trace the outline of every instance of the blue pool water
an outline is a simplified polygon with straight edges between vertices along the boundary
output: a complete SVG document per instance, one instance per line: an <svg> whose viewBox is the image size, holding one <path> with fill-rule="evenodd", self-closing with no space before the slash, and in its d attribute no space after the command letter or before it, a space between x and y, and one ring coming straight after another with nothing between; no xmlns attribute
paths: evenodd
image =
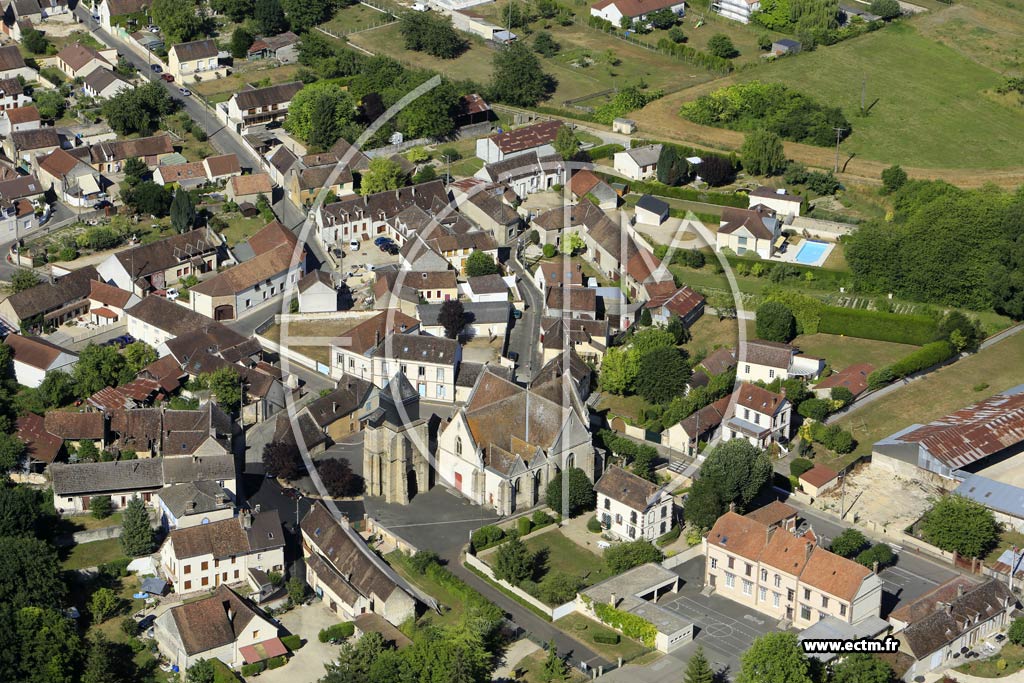
<svg viewBox="0 0 1024 683"><path fill-rule="evenodd" d="M825 253L828 247L827 243L816 241L804 240L795 258L796 262L801 264L816 265Z"/></svg>

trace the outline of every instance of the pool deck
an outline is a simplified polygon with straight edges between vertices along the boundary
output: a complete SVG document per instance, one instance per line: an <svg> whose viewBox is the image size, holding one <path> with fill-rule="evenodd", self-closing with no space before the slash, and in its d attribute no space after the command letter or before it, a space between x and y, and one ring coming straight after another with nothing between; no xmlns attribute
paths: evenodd
<svg viewBox="0 0 1024 683"><path fill-rule="evenodd" d="M791 241L784 253L776 253L771 260L781 262L816 267L821 267L825 262L835 247L835 243L826 242L819 240L808 240L800 237L799 241ZM825 248L818 259L810 263L799 263L796 258L805 242L812 242L824 244Z"/></svg>

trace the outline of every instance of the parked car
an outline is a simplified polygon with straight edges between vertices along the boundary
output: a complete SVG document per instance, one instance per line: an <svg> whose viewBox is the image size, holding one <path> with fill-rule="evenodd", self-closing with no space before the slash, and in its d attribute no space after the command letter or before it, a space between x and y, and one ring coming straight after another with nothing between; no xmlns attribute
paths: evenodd
<svg viewBox="0 0 1024 683"><path fill-rule="evenodd" d="M514 363L518 363L519 357L519 356L518 352L512 351L507 354L507 357Z"/></svg>
<svg viewBox="0 0 1024 683"><path fill-rule="evenodd" d="M387 246L385 250L388 254L392 255L396 255L400 253L400 249L396 244L392 243Z"/></svg>
<svg viewBox="0 0 1024 683"><path fill-rule="evenodd" d="M106 208L112 206L112 203L108 200L100 200L93 205L93 209L97 210L101 210Z"/></svg>
<svg viewBox="0 0 1024 683"><path fill-rule="evenodd" d="M161 74L163 72L162 67L158 64L153 64L149 66L153 72L157 74Z"/></svg>
<svg viewBox="0 0 1024 683"><path fill-rule="evenodd" d="M374 241L374 245L380 247L392 241L391 239L385 236L378 236Z"/></svg>
<svg viewBox="0 0 1024 683"><path fill-rule="evenodd" d="M166 291L166 298L172 301L176 300L180 295L179 291L175 288L168 288Z"/></svg>
<svg viewBox="0 0 1024 683"><path fill-rule="evenodd" d="M350 249L353 251L359 251L360 247L360 243L359 240L351 240L349 244Z"/></svg>
<svg viewBox="0 0 1024 683"><path fill-rule="evenodd" d="M183 87L179 87L179 92L182 96L187 97L191 96L191 91Z"/></svg>
<svg viewBox="0 0 1024 683"><path fill-rule="evenodd" d="M513 311L512 315L515 320L518 320L522 318L523 314L522 310L518 309L513 309Z"/></svg>
<svg viewBox="0 0 1024 683"><path fill-rule="evenodd" d="M174 82L174 75L169 73L165 73L161 75L161 79L166 82Z"/></svg>

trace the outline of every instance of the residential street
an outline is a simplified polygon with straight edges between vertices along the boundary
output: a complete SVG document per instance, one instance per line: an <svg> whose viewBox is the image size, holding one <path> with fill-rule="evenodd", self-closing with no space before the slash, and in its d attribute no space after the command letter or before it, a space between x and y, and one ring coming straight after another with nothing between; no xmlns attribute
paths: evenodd
<svg viewBox="0 0 1024 683"><path fill-rule="evenodd" d="M527 383L540 369L542 356L538 352L541 316L543 311L543 302L540 292L528 272L516 258L510 258L508 264L513 272L517 276L524 299L523 314L522 318L516 321L510 334L509 349L519 354L519 365L517 369L517 379Z"/></svg>

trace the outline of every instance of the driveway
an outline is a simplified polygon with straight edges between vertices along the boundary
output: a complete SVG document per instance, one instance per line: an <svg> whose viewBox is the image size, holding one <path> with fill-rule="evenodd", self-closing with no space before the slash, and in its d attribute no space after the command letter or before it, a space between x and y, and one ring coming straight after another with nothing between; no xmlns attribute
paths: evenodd
<svg viewBox="0 0 1024 683"><path fill-rule="evenodd" d="M263 672L257 679L262 683L293 683L319 680L325 673L324 665L337 657L340 646L319 642L318 635L320 630L338 623L338 618L332 614L318 601L289 611L280 618L281 624L289 633L299 635L307 643L295 653L284 667Z"/></svg>

